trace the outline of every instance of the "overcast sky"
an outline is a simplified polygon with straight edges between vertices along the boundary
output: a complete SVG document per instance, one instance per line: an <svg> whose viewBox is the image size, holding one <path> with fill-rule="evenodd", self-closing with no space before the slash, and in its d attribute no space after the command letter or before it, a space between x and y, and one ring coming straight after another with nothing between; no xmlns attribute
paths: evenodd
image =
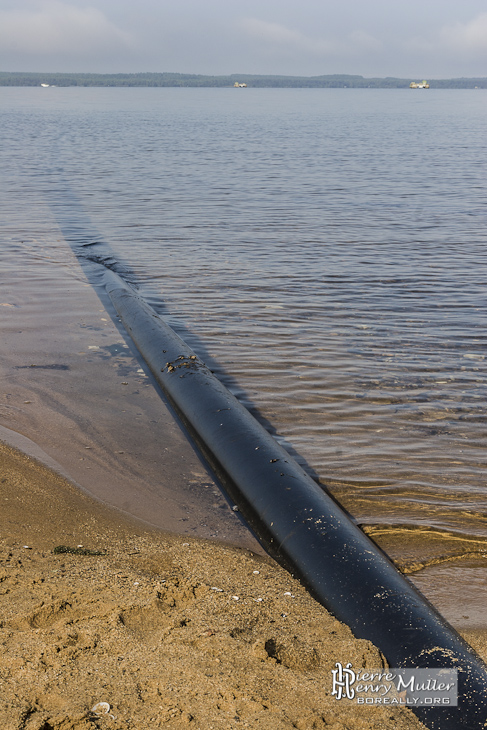
<svg viewBox="0 0 487 730"><path fill-rule="evenodd" d="M393 76L428 79L467 76L487 76L487 0L320 0L0 0L0 71L172 72L214 74L241 73L303 75L350 73L366 76Z"/></svg>

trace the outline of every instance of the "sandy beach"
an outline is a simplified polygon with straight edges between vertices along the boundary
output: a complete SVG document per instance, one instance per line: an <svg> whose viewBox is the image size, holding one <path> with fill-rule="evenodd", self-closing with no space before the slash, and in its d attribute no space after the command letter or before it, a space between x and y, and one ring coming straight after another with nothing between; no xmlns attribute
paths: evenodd
<svg viewBox="0 0 487 730"><path fill-rule="evenodd" d="M312 599L301 585L269 558L212 541L179 537L153 530L80 492L67 480L21 452L0 443L1 556L0 573L0 717L6 730L69 730L145 728L233 728L366 730L376 728L407 730L424 727L407 708L358 707L332 697L331 671L337 661L371 669L384 666L380 652L367 641L355 639L349 630Z"/></svg>

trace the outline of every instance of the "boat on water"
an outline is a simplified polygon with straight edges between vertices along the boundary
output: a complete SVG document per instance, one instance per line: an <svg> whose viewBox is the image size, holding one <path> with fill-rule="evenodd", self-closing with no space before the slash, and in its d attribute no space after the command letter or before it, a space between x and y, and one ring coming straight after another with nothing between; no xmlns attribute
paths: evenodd
<svg viewBox="0 0 487 730"><path fill-rule="evenodd" d="M430 88L430 87L429 83L425 80L421 81L423 82L411 82L409 88L426 88L426 89Z"/></svg>

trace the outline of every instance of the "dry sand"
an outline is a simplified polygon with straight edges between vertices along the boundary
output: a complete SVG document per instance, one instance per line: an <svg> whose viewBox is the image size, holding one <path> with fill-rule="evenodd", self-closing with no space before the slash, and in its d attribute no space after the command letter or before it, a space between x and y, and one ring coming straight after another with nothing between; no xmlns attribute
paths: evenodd
<svg viewBox="0 0 487 730"><path fill-rule="evenodd" d="M424 727L407 708L371 708L338 701L331 694L331 671L337 661L375 669L384 665L379 651L368 642L355 639L348 628L336 620L271 559L214 542L179 537L149 529L80 492L65 479L24 454L0 443L0 691L0 719L5 730L84 730L99 728L122 730L153 728L208 730L251 728L270 730L367 730L378 729L411 730ZM104 553L97 555L52 552L61 545ZM89 711L97 702L109 702L111 712L97 716Z"/></svg>

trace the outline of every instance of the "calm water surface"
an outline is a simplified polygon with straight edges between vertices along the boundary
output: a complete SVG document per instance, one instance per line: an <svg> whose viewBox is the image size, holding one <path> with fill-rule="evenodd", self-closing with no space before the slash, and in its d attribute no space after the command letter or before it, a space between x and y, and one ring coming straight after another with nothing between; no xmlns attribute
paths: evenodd
<svg viewBox="0 0 487 730"><path fill-rule="evenodd" d="M46 258L36 249L37 266L53 267L67 244L107 250L124 266L143 294L240 398L319 480L328 485L360 523L429 527L487 539L486 310L487 249L486 206L486 95L484 91L176 89L51 89L1 89L3 204L7 225L1 253L6 268L22 250L26 267L33 258L34 225L45 231L57 224L63 233Z"/></svg>

